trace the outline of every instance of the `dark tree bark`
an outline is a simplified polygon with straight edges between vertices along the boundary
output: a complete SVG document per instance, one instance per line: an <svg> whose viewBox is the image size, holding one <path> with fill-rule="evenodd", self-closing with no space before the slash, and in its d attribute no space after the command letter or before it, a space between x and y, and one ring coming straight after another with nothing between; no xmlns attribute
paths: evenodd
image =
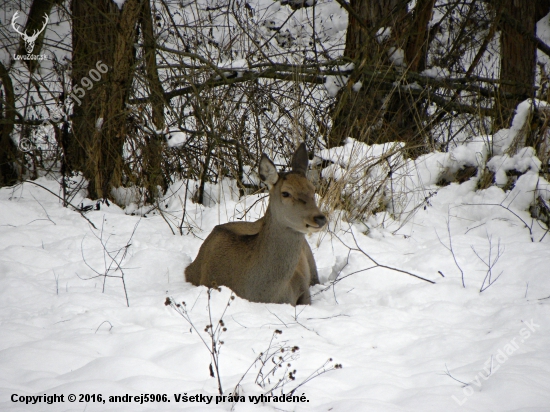
<svg viewBox="0 0 550 412"><path fill-rule="evenodd" d="M428 25L432 17L435 0L419 0L416 5L408 34L408 38L405 48L405 54L408 64L409 71L423 71L426 67L426 58L429 44L428 41Z"/></svg>
<svg viewBox="0 0 550 412"><path fill-rule="evenodd" d="M383 98L383 94L366 82L359 92L352 91L352 86L361 79L360 69L368 65L379 63L387 64L387 46L381 45L376 39L375 35L379 27L388 27L392 32L394 39L400 25L395 19L404 13L406 5L402 0L351 0L349 5L350 9L344 56L355 62L354 70L347 85L339 91L338 101L333 114L333 126L329 136L329 146L339 146L347 136L365 141L369 140L365 135L373 119L373 115L378 105L377 101Z"/></svg>
<svg viewBox="0 0 550 412"><path fill-rule="evenodd" d="M164 91L158 75L156 60L156 41L154 33L154 28L152 12L149 1L145 0L141 12L141 19L140 17L144 43L144 47L146 71L153 113L153 121L156 128L161 130L164 126L164 109L165 105L164 96Z"/></svg>
<svg viewBox="0 0 550 412"><path fill-rule="evenodd" d="M122 185L122 179L124 163L123 158L123 146L128 133L127 120L130 114L126 106L133 79L135 58L134 51L134 44L136 40L136 27L138 23L142 5L140 0L126 0L119 16L116 35L113 70L110 80L111 93L110 97L106 102L106 115L103 128L101 155L97 164L97 175L99 179L94 180L95 190L99 197L110 197L111 189Z"/></svg>
<svg viewBox="0 0 550 412"><path fill-rule="evenodd" d="M534 96L534 84L536 61L536 44L527 36L527 32L535 36L536 24L536 1L502 0L502 15L500 23L501 34L500 39L501 46L500 63L500 81L507 81L499 87L504 92L512 93L517 98L500 98L499 112L496 121L496 128L508 127L516 107L521 101Z"/></svg>
<svg viewBox="0 0 550 412"><path fill-rule="evenodd" d="M13 131L16 114L15 107L15 99L12 81L7 70L4 65L0 61L0 78L2 85L0 92L0 120L2 120L2 124L0 124L0 187L14 185L18 180L19 175L16 161L19 156L18 150L10 135Z"/></svg>
<svg viewBox="0 0 550 412"><path fill-rule="evenodd" d="M112 0L72 0L73 24L73 87L81 87L83 77L89 77L90 70L95 69L99 60L109 67L109 71L84 94L81 107L75 104L73 124L73 144L69 145L68 162L72 170L81 170L89 181L88 190L90 198L104 198L111 197L111 189L122 185L123 167L123 146L127 133L127 121L128 113L125 105L131 86L134 68L134 45L136 38L136 29L142 5L141 0L126 0L121 11Z"/></svg>
<svg viewBox="0 0 550 412"><path fill-rule="evenodd" d="M507 82L500 86L501 90L515 95L515 98L501 99L499 109L499 114L495 121L495 128L508 127L516 107L521 101L535 96L534 86L536 63L536 53L538 40L536 36L536 23L550 12L550 0L519 1L515 0L501 0L500 6L502 10L499 26L501 32L500 79Z"/></svg>
<svg viewBox="0 0 550 412"><path fill-rule="evenodd" d="M391 80L384 85L361 75L362 69L368 67L393 71L391 47L403 49L407 70L419 71L424 69L428 44L428 24L432 16L434 0L418 0L412 13L407 13L407 0L353 0L349 3L350 11L344 56L354 61L354 70L347 85L341 89L333 115L333 128L329 136L329 146L338 146L349 136L370 144L394 141L405 141L409 149L409 154L415 156L418 147L424 148L424 141L419 126L423 111L422 106L414 96L393 91ZM392 31L390 37L381 42L377 40L376 33L381 28L388 28ZM357 92L351 88L358 81L362 81L362 88Z"/></svg>
<svg viewBox="0 0 550 412"><path fill-rule="evenodd" d="M73 48L72 67L72 75L73 87L81 87L81 80L88 75L90 70L96 69L96 63L100 61L109 67L109 71L102 75L101 81L93 85L92 90L86 90L84 96L80 97L81 105L75 102L73 113L73 130L72 139L67 148L66 156L68 168L73 171L81 171L89 182L89 197L94 198L101 198L103 194L101 189L96 190L96 181L101 181L97 174L96 166L101 156L101 150L108 150L107 146L103 149L102 134L96 127L97 119L104 119L106 115L106 101L110 98L111 92L109 85L111 82L112 70L114 63L114 48L117 29L116 25L119 12L118 7L110 0L73 0L71 5L73 26L72 33Z"/></svg>
<svg viewBox="0 0 550 412"><path fill-rule="evenodd" d="M141 15L141 25L144 43L145 65L147 82L151 99L153 123L157 130L161 130L165 127L164 116L165 101L164 98L164 91L158 75L156 60L156 43L154 33L153 18L149 0L144 0ZM158 133L151 133L146 139L143 156L144 168L146 181L144 185L146 189L146 202L152 202L157 196L157 188L160 186L163 191L167 190L168 182L164 175L162 165L163 134Z"/></svg>

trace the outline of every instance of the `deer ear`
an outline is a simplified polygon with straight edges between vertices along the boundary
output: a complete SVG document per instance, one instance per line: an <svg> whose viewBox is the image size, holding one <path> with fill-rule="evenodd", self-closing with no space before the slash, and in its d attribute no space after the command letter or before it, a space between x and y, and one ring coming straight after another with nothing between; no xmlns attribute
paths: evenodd
<svg viewBox="0 0 550 412"><path fill-rule="evenodd" d="M291 166L293 171L301 173L305 175L307 171L309 162L307 150L305 143L301 143L295 152L292 158Z"/></svg>
<svg viewBox="0 0 550 412"><path fill-rule="evenodd" d="M259 169L259 174L260 178L263 182L267 184L268 188L270 189L277 183L279 176L276 168L273 163L265 153L263 153L260 160Z"/></svg>

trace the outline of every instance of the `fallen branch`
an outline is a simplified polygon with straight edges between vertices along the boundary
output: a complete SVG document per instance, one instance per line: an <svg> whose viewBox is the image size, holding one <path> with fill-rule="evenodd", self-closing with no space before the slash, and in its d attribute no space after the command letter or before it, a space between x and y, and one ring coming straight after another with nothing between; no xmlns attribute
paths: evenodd
<svg viewBox="0 0 550 412"><path fill-rule="evenodd" d="M400 269L379 263L374 259L366 252L359 246L353 230L350 230L354 240L356 247L352 247L347 245L343 240L334 233L332 233L339 241L351 251L356 251L361 253L374 263L374 266L352 272L344 276L340 277L338 273L336 280L335 278L330 284L320 291L312 295L313 296L326 291L342 280L350 276L373 269L378 268L383 268L408 275L432 284L435 284L436 282L410 272L405 270Z"/></svg>

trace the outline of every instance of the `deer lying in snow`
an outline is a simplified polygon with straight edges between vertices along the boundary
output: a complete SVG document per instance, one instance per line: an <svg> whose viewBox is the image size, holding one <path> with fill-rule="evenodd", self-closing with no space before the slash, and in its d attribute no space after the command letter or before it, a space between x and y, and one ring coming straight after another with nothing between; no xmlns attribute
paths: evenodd
<svg viewBox="0 0 550 412"><path fill-rule="evenodd" d="M311 299L308 287L319 283L316 265L310 247L305 238L305 234L317 232L325 225L327 220L317 207L314 196L314 187L306 176L308 165L308 156L306 147L302 142L292 157L292 171L279 174L271 160L264 153L261 158L259 169L260 178L269 187L269 205L264 216L255 222L232 222L216 226L203 243L196 258L185 270L186 280L196 286L203 285L208 287L225 285L231 289L239 296L252 302L302 304L311 304Z"/></svg>

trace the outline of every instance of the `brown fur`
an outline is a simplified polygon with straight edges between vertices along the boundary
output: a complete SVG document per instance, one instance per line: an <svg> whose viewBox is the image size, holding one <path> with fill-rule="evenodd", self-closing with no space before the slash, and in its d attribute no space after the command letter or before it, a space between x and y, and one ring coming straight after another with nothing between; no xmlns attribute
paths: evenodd
<svg viewBox="0 0 550 412"><path fill-rule="evenodd" d="M260 163L260 175L270 189L270 203L264 216L255 222L233 222L216 226L201 247L196 258L185 270L186 280L195 285L216 286L224 285L230 288L239 296L254 302L302 304L311 304L309 286L319 283L315 261L310 247L305 238L305 234L320 230L327 220L315 205L314 188L304 175L307 165L307 152L303 143L295 153L293 159L293 171L279 176L272 162L264 154ZM283 196L286 191L287 197Z"/></svg>

